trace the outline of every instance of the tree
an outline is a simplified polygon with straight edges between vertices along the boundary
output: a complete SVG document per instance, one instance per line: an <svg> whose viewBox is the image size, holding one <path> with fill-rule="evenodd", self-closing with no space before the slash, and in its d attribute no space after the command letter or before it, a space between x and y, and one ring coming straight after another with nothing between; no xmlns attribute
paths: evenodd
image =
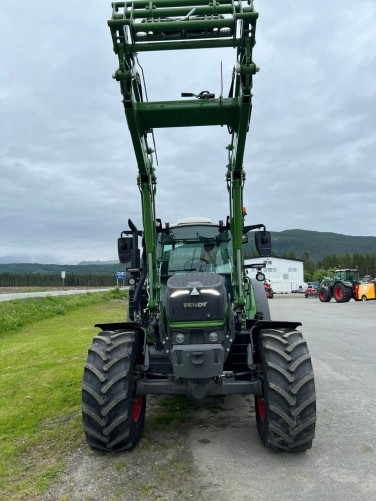
<svg viewBox="0 0 376 501"><path fill-rule="evenodd" d="M304 270L308 275L312 275L314 272L316 268L316 267L315 263L311 260L308 252L304 252L303 254Z"/></svg>
<svg viewBox="0 0 376 501"><path fill-rule="evenodd" d="M284 252L283 258L287 259L296 260L296 259L295 255L293 251L289 251L285 253Z"/></svg>
<svg viewBox="0 0 376 501"><path fill-rule="evenodd" d="M317 269L313 274L313 281L321 282L323 279L325 277L334 275L333 270L320 268L321 269Z"/></svg>

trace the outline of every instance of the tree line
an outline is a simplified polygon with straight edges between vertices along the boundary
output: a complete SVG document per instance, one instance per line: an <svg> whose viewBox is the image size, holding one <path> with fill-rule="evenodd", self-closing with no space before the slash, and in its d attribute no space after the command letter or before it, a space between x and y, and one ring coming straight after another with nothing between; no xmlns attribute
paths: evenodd
<svg viewBox="0 0 376 501"><path fill-rule="evenodd" d="M325 276L331 276L334 270L343 268L358 269L360 278L369 275L372 279L376 277L376 254L360 254L356 253L352 254L347 253L340 255L328 255L316 263L313 262L310 258L309 253L303 253L304 271L304 277L305 281L320 281Z"/></svg>
<svg viewBox="0 0 376 501"><path fill-rule="evenodd" d="M55 273L50 274L46 273L0 273L0 287L61 287L63 284L63 280L61 274ZM80 275L72 273L66 273L64 281L64 287L87 287L108 286L112 286L116 285L116 278L114 274L84 274Z"/></svg>
<svg viewBox="0 0 376 501"><path fill-rule="evenodd" d="M376 278L376 254L357 254L359 253L336 255L337 254L328 255L316 263L312 260L308 252L304 252L303 256L304 268L304 279L306 282L317 281L321 281L324 276L329 276L333 274L333 270L340 268L355 268L359 270L360 278L369 274L372 278ZM61 273L37 273L0 273L0 287L59 287L63 285L63 281L61 277ZM116 280L115 273L92 273L80 274L67 272L64 281L64 286L69 287L82 287L111 286L116 285ZM294 252L287 252L282 257L289 259L297 259ZM256 255L249 257L258 257Z"/></svg>

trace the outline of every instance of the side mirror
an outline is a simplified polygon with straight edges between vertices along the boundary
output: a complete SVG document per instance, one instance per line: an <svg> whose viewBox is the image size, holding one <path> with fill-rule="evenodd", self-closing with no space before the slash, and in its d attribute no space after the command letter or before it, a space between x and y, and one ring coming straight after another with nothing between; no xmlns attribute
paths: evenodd
<svg viewBox="0 0 376 501"><path fill-rule="evenodd" d="M269 257L271 254L272 245L271 240L271 233L267 231L259 231L255 232L255 242L256 248L258 252L261 257Z"/></svg>
<svg viewBox="0 0 376 501"><path fill-rule="evenodd" d="M125 237L121 238L118 238L118 254L120 263L125 264L129 263L131 260L131 255L133 238L131 237Z"/></svg>

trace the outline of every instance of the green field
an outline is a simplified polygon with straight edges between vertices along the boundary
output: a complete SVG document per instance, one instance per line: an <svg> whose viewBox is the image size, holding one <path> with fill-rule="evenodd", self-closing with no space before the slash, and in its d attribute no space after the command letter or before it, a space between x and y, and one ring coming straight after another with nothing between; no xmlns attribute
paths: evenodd
<svg viewBox="0 0 376 501"><path fill-rule="evenodd" d="M29 299L0 303L0 336L1 348L0 371L1 384L0 419L0 489L3 499L37 499L51 480L64 466L64 458L68 452L83 444L80 413L81 395L81 383L84 361L93 336L99 331L92 326L98 322L124 320L126 306L123 292L114 292L62 297Z"/></svg>

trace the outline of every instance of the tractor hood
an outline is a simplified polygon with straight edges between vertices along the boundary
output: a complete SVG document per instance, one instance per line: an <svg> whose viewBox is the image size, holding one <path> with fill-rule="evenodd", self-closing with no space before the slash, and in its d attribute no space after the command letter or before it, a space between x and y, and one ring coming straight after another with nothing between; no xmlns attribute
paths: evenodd
<svg viewBox="0 0 376 501"><path fill-rule="evenodd" d="M227 296L223 277L215 273L204 272L196 273L176 274L168 279L167 284L165 300L165 305L167 316L169 322L185 322L200 321L223 320L227 306Z"/></svg>

